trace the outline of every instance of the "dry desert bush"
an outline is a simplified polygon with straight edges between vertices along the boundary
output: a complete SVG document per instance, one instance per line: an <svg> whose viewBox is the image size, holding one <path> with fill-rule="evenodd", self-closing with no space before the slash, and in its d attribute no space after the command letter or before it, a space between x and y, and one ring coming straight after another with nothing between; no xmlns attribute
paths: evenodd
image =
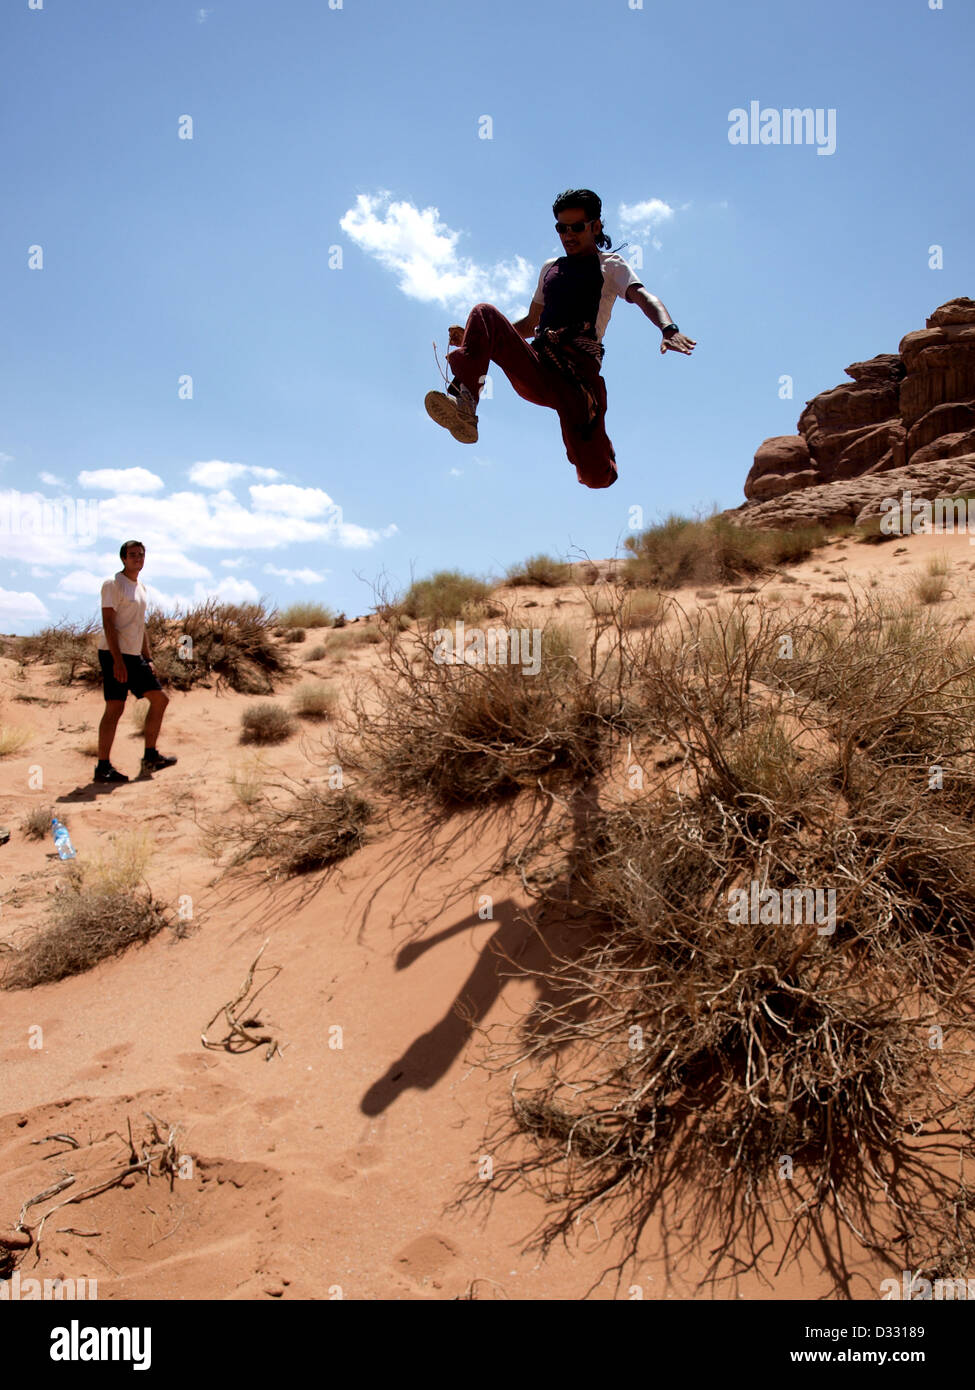
<svg viewBox="0 0 975 1390"><path fill-rule="evenodd" d="M279 623L285 628L300 628L311 629L332 627L336 615L328 607L316 602L295 602L276 615Z"/></svg>
<svg viewBox="0 0 975 1390"><path fill-rule="evenodd" d="M276 683L292 672L291 659L272 638L277 616L262 603L230 604L211 599L201 604L168 617L156 610L147 615L147 632L157 671L163 683L183 690L211 680L243 694L268 694L273 692Z"/></svg>
<svg viewBox="0 0 975 1390"><path fill-rule="evenodd" d="M292 707L296 715L306 719L321 720L333 717L336 711L338 702L337 692L330 686L317 681L305 681L292 692Z"/></svg>
<svg viewBox="0 0 975 1390"><path fill-rule="evenodd" d="M292 735L295 730L294 721L287 710L271 701L263 701L248 707L242 712L240 742L245 743L271 743L282 742Z"/></svg>
<svg viewBox="0 0 975 1390"><path fill-rule="evenodd" d="M419 628L406 639L390 637L387 664L351 697L350 724L379 784L401 796L451 807L504 797L521 790L592 775L598 764L603 716L602 698L579 638L562 626L549 623L534 638L529 631L491 623L482 635L487 660L471 662L445 662L443 645L434 632ZM511 631L518 632L518 661L512 660ZM508 659L491 663L488 643L494 641L495 653ZM533 650L538 654L538 671L532 675ZM530 643L527 654L522 644L522 630Z"/></svg>
<svg viewBox="0 0 975 1390"><path fill-rule="evenodd" d="M116 837L106 850L80 863L73 861L61 887L51 896L47 922L27 935L24 941L5 956L1 986L6 989L25 989L83 973L109 957L123 953L130 945L147 941L168 926L179 935L182 929L167 907L154 898L142 879L153 848L148 832L138 831Z"/></svg>
<svg viewBox="0 0 975 1390"><path fill-rule="evenodd" d="M508 568L505 578L505 583L511 586L525 586L556 587L571 584L572 570L568 563L558 561L545 554L537 554Z"/></svg>
<svg viewBox="0 0 975 1390"><path fill-rule="evenodd" d="M265 780L258 795L249 802L247 820L230 826L222 821L211 828L207 835L214 855L230 846L233 852L230 864L238 867L256 859L268 860L268 876L293 876L324 868L354 853L364 843L365 829L374 813L371 803L351 789L304 783L285 777Z"/></svg>
<svg viewBox="0 0 975 1390"><path fill-rule="evenodd" d="M966 1061L972 1045L972 961L975 944L975 769L970 731L975 705L975 652L921 611L867 598L843 615L773 613L762 605L686 613L674 603L668 624L633 632L620 615L604 634L614 639L613 689L589 700L619 758L602 758L616 773L595 779L592 759L572 766L576 792L554 837L565 849L564 871L554 882L536 881L540 905L558 918L569 898L591 927L536 976L542 999L514 1034L490 1037L482 1065L516 1074L511 1104L485 1142L496 1157L492 1192L527 1182L555 1208L532 1241L543 1249L593 1218L623 1237L631 1255L655 1210L694 1198L686 1232L712 1252L707 1276L727 1275L737 1259L753 1258L784 1220L793 1252L839 1223L859 1240L935 1277L956 1274L975 1249L963 1167L975 1112ZM421 716L416 737L439 751L443 742ZM461 1200L484 1196L484 1184L473 1182Z"/></svg>
<svg viewBox="0 0 975 1390"><path fill-rule="evenodd" d="M825 543L827 532L821 525L788 531L739 528L718 514L699 521L672 515L663 522L625 540L624 545L632 554L623 567L624 576L630 584L673 589L687 583L732 582L738 578L770 572L783 563L794 563L806 558L816 547Z"/></svg>

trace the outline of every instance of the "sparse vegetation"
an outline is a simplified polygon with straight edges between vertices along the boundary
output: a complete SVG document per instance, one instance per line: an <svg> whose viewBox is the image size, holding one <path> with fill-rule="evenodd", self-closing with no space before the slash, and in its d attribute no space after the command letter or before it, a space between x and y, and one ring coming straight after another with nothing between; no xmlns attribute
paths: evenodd
<svg viewBox="0 0 975 1390"><path fill-rule="evenodd" d="M568 563L558 561L545 554L539 554L513 565L507 571L505 581L510 586L529 586L552 587L567 585L571 582L572 572Z"/></svg>
<svg viewBox="0 0 975 1390"><path fill-rule="evenodd" d="M0 758L11 756L19 752L29 743L32 736L30 730L20 726L16 726L0 723Z"/></svg>
<svg viewBox="0 0 975 1390"><path fill-rule="evenodd" d="M927 562L924 574L914 577L913 588L919 603L927 605L937 603L943 599L948 589L948 576L950 572L950 563L946 555L931 556Z"/></svg>
<svg viewBox="0 0 975 1390"><path fill-rule="evenodd" d="M455 571L439 571L427 579L414 581L397 607L405 616L437 625L460 618L465 604L485 602L491 594L491 585L481 579Z"/></svg>
<svg viewBox="0 0 975 1390"><path fill-rule="evenodd" d="M301 684L292 694L292 703L295 714L302 718L322 720L332 717L336 711L338 698L335 689L316 681L309 681Z"/></svg>
<svg viewBox="0 0 975 1390"><path fill-rule="evenodd" d="M782 563L794 563L807 557L816 547L825 543L827 531L820 526L791 530L761 530L738 527L716 513L703 521L672 515L662 523L626 540L625 545L632 555L623 568L624 578L631 584L673 589L687 583L717 583L769 572Z"/></svg>
<svg viewBox="0 0 975 1390"><path fill-rule="evenodd" d="M354 853L364 842L365 828L375 812L370 803L354 791L313 784L309 786L287 779L265 788L264 794L253 803L246 823L229 829L229 837L235 849L231 864L238 867L256 859L266 859L268 876L293 876L324 868ZM227 842L228 830L221 826L221 845Z"/></svg>
<svg viewBox="0 0 975 1390"><path fill-rule="evenodd" d="M36 840L44 840L51 832L51 826L54 813L52 806L34 806L21 821L21 827L26 838ZM61 815L59 819L68 827L65 816Z"/></svg>
<svg viewBox="0 0 975 1390"><path fill-rule="evenodd" d="M349 626L340 631L334 632L329 636L325 650L326 656L340 661L356 650L368 645L380 644L385 640L381 628L376 624Z"/></svg>
<svg viewBox="0 0 975 1390"><path fill-rule="evenodd" d="M305 662L314 662L323 659L327 654L327 648L324 644L318 643L305 654L303 658Z"/></svg>
<svg viewBox="0 0 975 1390"><path fill-rule="evenodd" d="M975 1236L962 1166L975 1109L973 1079L954 1063L972 1048L973 1025L968 971L975 938L975 865L969 850L975 818L975 754L971 752L970 711L975 701L975 648L916 608L866 597L843 612L776 613L761 602L670 614L668 624L632 632L618 616L609 627L617 659L604 665L622 704L588 695L611 745L626 753L624 782L606 784L596 809L590 763L577 764L560 796L563 822L513 855L544 912L561 922L569 898L591 923L534 976L546 1004L527 1013L515 1037L492 1039L482 1063L495 1071L518 1070L511 1106L483 1142L495 1156L495 1187L526 1183L556 1206L532 1243L543 1250L575 1231L583 1212L635 1246L664 1194L694 1216L681 1230L711 1252L708 1279L752 1257L782 1211L781 1154L789 1154L791 1246L800 1251L827 1219L931 1278L965 1267ZM436 750L444 739L419 715L415 738ZM798 917L772 914L768 889L775 903L803 902ZM951 1057L930 1041L932 1026L954 1039ZM524 863L544 862L549 850L556 869L525 876ZM432 703L424 685L412 694L414 713ZM940 766L944 782L932 791L931 763ZM654 758L661 742L677 750L675 757ZM464 1196L483 1197L485 1185L472 1181Z"/></svg>
<svg viewBox="0 0 975 1390"><path fill-rule="evenodd" d="M145 868L152 853L152 838L146 830L116 836L106 850L72 863L64 885L51 896L48 921L5 957L1 986L6 989L30 988L85 972L107 958L120 954L135 943L148 941L166 926L180 930L168 909L155 899L142 881Z"/></svg>
<svg viewBox="0 0 975 1390"><path fill-rule="evenodd" d="M542 631L536 674L527 674L522 653L516 663L454 664L438 661L432 633L417 632L408 646L392 644L389 667L374 677L378 700L368 706L358 691L353 697L353 721L363 748L381 782L402 796L429 797L443 805L482 802L546 782L592 774L598 762L602 710L594 681L578 662L577 640L563 628L551 624ZM497 642L490 627L484 640ZM502 637L500 651L511 654Z"/></svg>
<svg viewBox="0 0 975 1390"><path fill-rule="evenodd" d="M265 701L248 707L242 714L241 719L242 732L240 742L245 743L274 743L286 740L296 729L290 714L281 706L269 701Z"/></svg>
<svg viewBox="0 0 975 1390"><path fill-rule="evenodd" d="M316 629L333 626L335 616L331 609L319 603L310 601L293 603L277 615L277 620L285 629L294 628Z"/></svg>
<svg viewBox="0 0 975 1390"><path fill-rule="evenodd" d="M301 642L305 640L307 634L304 628L297 627L287 631L284 636L285 641L293 644Z"/></svg>
<svg viewBox="0 0 975 1390"><path fill-rule="evenodd" d="M155 610L147 616L147 629L157 671L162 682L186 690L215 678L218 683L244 694L270 694L276 682L292 671L290 659L273 639L275 616L261 603L229 604L211 600L168 618Z"/></svg>

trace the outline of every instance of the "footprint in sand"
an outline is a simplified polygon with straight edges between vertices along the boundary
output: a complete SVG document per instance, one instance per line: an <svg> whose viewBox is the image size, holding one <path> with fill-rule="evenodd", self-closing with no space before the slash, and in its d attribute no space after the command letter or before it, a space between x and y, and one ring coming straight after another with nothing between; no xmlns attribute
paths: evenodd
<svg viewBox="0 0 975 1390"><path fill-rule="evenodd" d="M93 1065L75 1074L72 1081L83 1081L99 1079L104 1073L120 1062L133 1051L134 1043L128 1042L113 1046L94 1055L92 1059Z"/></svg>
<svg viewBox="0 0 975 1390"><path fill-rule="evenodd" d="M394 1266L398 1273L405 1275L415 1283L423 1285L429 1284L440 1288L440 1280L454 1262L460 1258L460 1252L450 1240L436 1233L427 1233L413 1241L394 1257Z"/></svg>

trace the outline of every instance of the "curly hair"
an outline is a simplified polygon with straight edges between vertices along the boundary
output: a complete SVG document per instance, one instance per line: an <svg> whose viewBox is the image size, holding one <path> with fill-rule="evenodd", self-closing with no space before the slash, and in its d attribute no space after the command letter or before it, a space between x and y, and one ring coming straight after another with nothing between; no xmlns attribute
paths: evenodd
<svg viewBox="0 0 975 1390"><path fill-rule="evenodd" d="M589 189L569 189L558 195L553 205L553 213L557 219L564 208L581 207L589 221L601 218L601 200L597 194ZM611 239L604 230L595 237L597 246L608 249L611 245Z"/></svg>

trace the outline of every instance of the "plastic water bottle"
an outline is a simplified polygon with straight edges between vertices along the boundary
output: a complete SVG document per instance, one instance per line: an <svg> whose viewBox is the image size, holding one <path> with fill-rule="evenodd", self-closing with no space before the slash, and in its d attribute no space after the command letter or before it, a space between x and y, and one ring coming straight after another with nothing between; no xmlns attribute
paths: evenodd
<svg viewBox="0 0 975 1390"><path fill-rule="evenodd" d="M71 842L67 827L57 818L52 816L52 824L54 844L62 861L76 857L76 852Z"/></svg>

